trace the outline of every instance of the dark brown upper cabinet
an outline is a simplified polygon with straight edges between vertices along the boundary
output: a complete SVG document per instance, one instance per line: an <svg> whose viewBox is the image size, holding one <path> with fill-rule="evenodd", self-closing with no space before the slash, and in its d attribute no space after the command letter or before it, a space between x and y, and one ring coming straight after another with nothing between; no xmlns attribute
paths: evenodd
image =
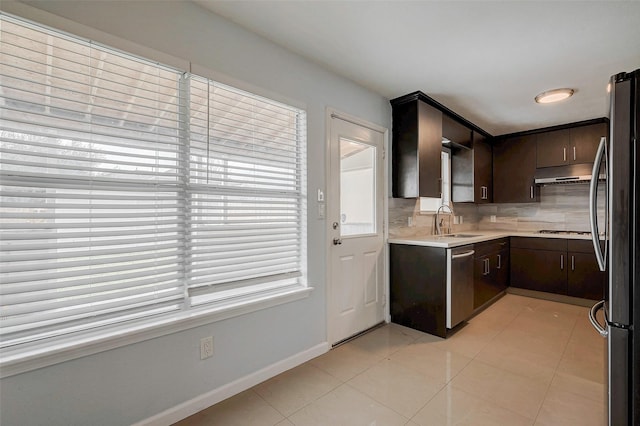
<svg viewBox="0 0 640 426"><path fill-rule="evenodd" d="M491 136L484 131L423 93L418 91L389 101L392 106L392 197L401 198L432 197L441 198L441 152L444 146L451 149L453 158L462 153L467 152L473 155L473 145L476 140ZM473 180L475 173L471 160L467 181L471 194L468 201L474 201ZM490 198L488 180L484 174L481 180L486 189L478 189L479 193L484 191L486 199ZM478 148L479 157L485 153L487 147ZM483 164L487 161L484 158L476 163Z"/></svg>
<svg viewBox="0 0 640 426"><path fill-rule="evenodd" d="M607 127L605 123L594 124L544 132L538 134L537 147L537 167L539 168L568 165L586 163L593 163L601 137L607 135Z"/></svg>
<svg viewBox="0 0 640 426"><path fill-rule="evenodd" d="M536 143L537 135L518 136L502 138L496 140L493 147L493 203L524 203L537 202L539 198L538 189L533 182L536 168Z"/></svg>
<svg viewBox="0 0 640 426"><path fill-rule="evenodd" d="M414 99L404 102L392 103L392 118L393 122L392 137L392 192L394 198L405 198L428 197L441 198L441 161L442 139L442 112L418 99Z"/></svg>
<svg viewBox="0 0 640 426"><path fill-rule="evenodd" d="M459 122L444 113L442 119L442 131L443 143L444 145L453 149L472 149L472 137L473 131L468 127Z"/></svg>
<svg viewBox="0 0 640 426"><path fill-rule="evenodd" d="M593 163L601 138L608 136L608 127L606 123L599 123L591 125L576 127L571 129L571 140L576 150L576 154L574 158L574 163ZM572 151L570 155L574 155Z"/></svg>
<svg viewBox="0 0 640 426"><path fill-rule="evenodd" d="M570 144L570 129L565 129L561 130L553 131L538 134L537 141L536 168L538 168L562 165L568 164L567 161L567 148Z"/></svg>
<svg viewBox="0 0 640 426"><path fill-rule="evenodd" d="M489 203L493 202L493 182L492 159L492 148L487 142L485 136L477 132L473 132L472 137L471 150L462 149L455 151L451 158L452 164L452 202L458 202Z"/></svg>

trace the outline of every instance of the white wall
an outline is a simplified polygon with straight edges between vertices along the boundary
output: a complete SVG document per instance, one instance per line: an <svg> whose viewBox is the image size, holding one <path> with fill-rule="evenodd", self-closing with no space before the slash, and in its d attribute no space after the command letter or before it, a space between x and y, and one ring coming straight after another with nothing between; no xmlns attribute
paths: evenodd
<svg viewBox="0 0 640 426"><path fill-rule="evenodd" d="M325 222L314 215L317 210L314 197L310 196L308 226L309 283L316 289L308 298L238 317L5 378L0 383L0 422L3 426L18 425L127 425L142 420L264 368L326 342ZM314 195L317 188L325 188L325 108L329 106L390 129L390 107L387 100L251 33L189 2L175 1L71 1L43 0L20 3L8 0L1 0L0 9L22 16L166 63L181 65L191 62L214 72L210 76L257 91L264 95L272 94L281 100L290 100L308 111L308 193ZM215 341L215 356L203 362L199 358L199 338L213 334Z"/></svg>

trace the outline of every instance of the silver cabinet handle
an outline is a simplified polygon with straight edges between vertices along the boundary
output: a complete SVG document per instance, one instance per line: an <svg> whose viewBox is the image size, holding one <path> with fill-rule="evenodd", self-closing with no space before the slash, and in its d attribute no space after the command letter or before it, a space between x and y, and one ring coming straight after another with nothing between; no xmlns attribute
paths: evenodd
<svg viewBox="0 0 640 426"><path fill-rule="evenodd" d="M534 197L534 187L532 186L530 186L530 198L533 199Z"/></svg>
<svg viewBox="0 0 640 426"><path fill-rule="evenodd" d="M474 254L475 253L474 249L469 251L458 254L451 255L452 259L456 259L470 256Z"/></svg>
<svg viewBox="0 0 640 426"><path fill-rule="evenodd" d="M336 245L340 245L342 244L342 240L339 238L334 238L333 240L333 244Z"/></svg>
<svg viewBox="0 0 640 426"><path fill-rule="evenodd" d="M491 272L490 271L489 259L485 259L483 260L484 266L484 270L483 275L487 275Z"/></svg>
<svg viewBox="0 0 640 426"><path fill-rule="evenodd" d="M597 222L597 186L603 154L605 161L605 169L607 178L605 178L605 188L607 196L605 198L605 211L608 210L608 162L606 149L606 137L602 137L596 155L592 171L592 178L590 183L589 198L589 203L590 207L589 212L590 225L592 241L598 264L600 271L605 271L606 267L606 244L604 254L601 248L599 240L599 234ZM606 241L607 224L605 222L605 245Z"/></svg>
<svg viewBox="0 0 640 426"><path fill-rule="evenodd" d="M563 150L563 161L566 162L566 147L564 147Z"/></svg>
<svg viewBox="0 0 640 426"><path fill-rule="evenodd" d="M573 150L573 160L576 161L576 148L574 145Z"/></svg>
<svg viewBox="0 0 640 426"><path fill-rule="evenodd" d="M560 260L560 269L563 270L564 270L564 255L561 255Z"/></svg>
<svg viewBox="0 0 640 426"><path fill-rule="evenodd" d="M497 257L497 264L496 268L499 269L501 269L501 255L498 254Z"/></svg>
<svg viewBox="0 0 640 426"><path fill-rule="evenodd" d="M488 187L484 186L482 186L481 189L481 199L485 200L488 199Z"/></svg>
<svg viewBox="0 0 640 426"><path fill-rule="evenodd" d="M575 271L575 257L573 254L571 257L571 270L574 271Z"/></svg>
<svg viewBox="0 0 640 426"><path fill-rule="evenodd" d="M603 327L599 323L596 318L597 312L603 308L605 301L603 300L598 302L592 306L589 312L589 319L592 325L598 332L602 337L608 337L608 331Z"/></svg>

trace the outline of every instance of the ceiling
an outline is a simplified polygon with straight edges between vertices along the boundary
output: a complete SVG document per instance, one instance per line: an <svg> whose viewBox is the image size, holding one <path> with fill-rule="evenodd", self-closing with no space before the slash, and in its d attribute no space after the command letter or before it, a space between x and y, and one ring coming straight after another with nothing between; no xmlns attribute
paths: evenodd
<svg viewBox="0 0 640 426"><path fill-rule="evenodd" d="M256 0L246 1L192 0L208 9L389 99L420 90L493 135L503 134L607 116L608 104L606 86L611 75L640 67L640 1L615 2L611 1L493 1L286 1ZM572 98L557 104L539 105L534 102L535 95L543 91L562 87L574 88L576 92Z"/></svg>

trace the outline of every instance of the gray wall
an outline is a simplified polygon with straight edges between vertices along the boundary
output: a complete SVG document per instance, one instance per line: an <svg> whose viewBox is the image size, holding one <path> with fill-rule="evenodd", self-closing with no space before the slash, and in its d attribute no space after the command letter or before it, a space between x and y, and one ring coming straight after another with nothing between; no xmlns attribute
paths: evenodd
<svg viewBox="0 0 640 426"><path fill-rule="evenodd" d="M264 94L273 93L306 108L308 115L308 187L309 199L308 238L309 282L315 289L308 298L200 327L43 368L3 379L0 383L0 421L1 425L124 425L139 421L326 341L325 222L314 215L317 210L313 195L317 188L325 188L325 110L328 106L388 128L391 120L390 107L386 99L293 54L189 2L167 1L68 1L46 0L20 3L4 0L0 4L2 10L19 15L130 51L164 62L186 60L238 80L245 89L255 87ZM199 338L213 334L215 341L215 356L203 362L199 358Z"/></svg>

